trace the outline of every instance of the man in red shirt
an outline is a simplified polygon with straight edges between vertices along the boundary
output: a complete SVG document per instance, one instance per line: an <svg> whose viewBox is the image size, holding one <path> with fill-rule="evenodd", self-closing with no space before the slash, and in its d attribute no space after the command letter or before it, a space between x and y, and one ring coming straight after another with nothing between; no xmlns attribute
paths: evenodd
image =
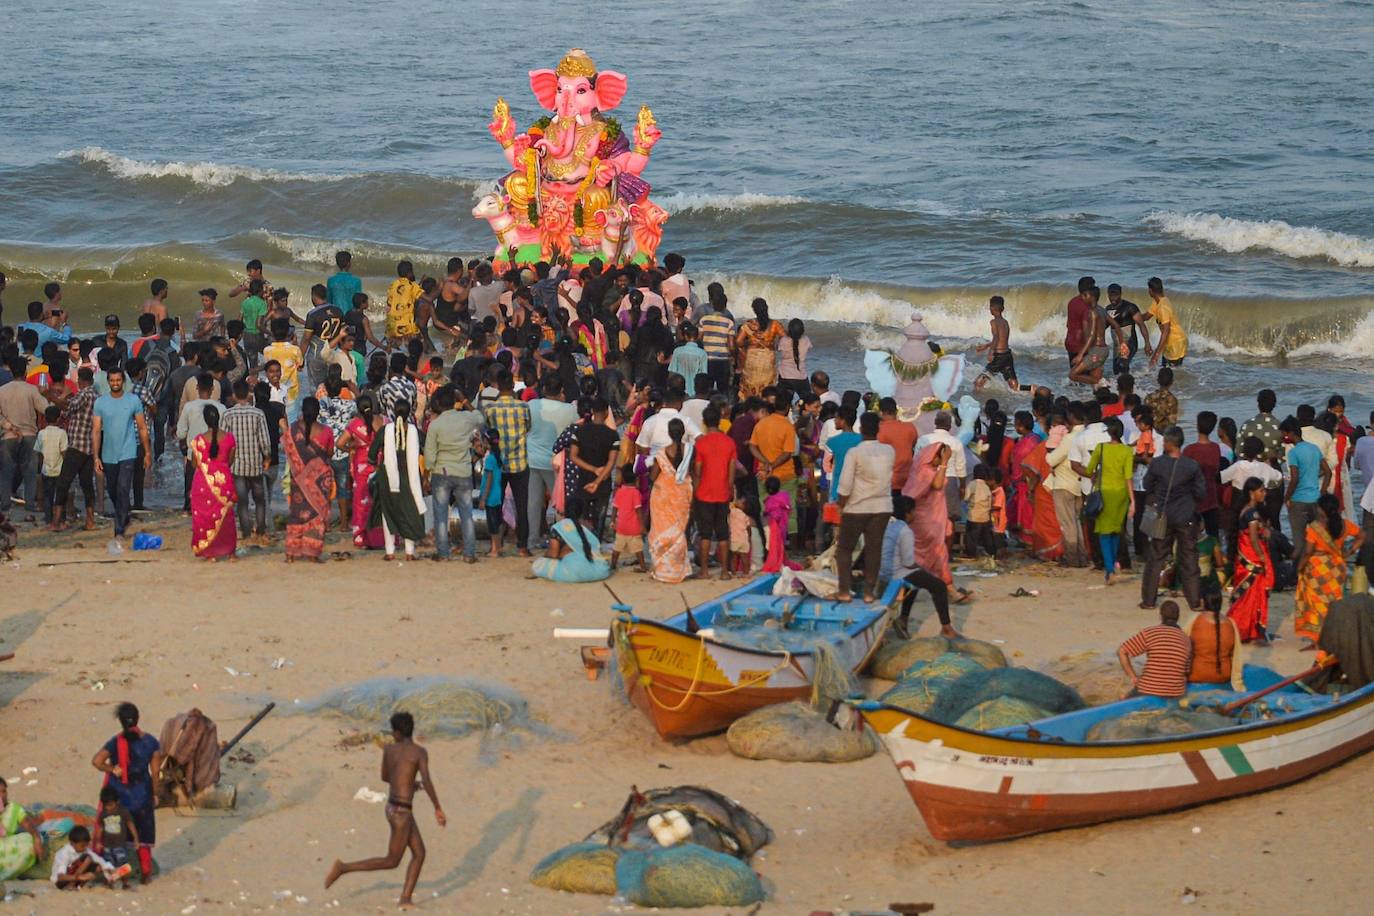
<svg viewBox="0 0 1374 916"><path fill-rule="evenodd" d="M877 441L889 446L894 450L895 456L891 490L893 496L899 495L908 477L914 458L914 450L919 434L913 423L899 419L897 415L897 406L894 398L882 398L879 403L880 422Z"/></svg>
<svg viewBox="0 0 1374 916"><path fill-rule="evenodd" d="M729 513L734 491L734 479L737 472L745 473L738 460L738 449L734 440L719 430L721 411L715 404L709 404L701 411L705 432L694 441L692 474L694 487L693 512L698 533L698 558L701 579L709 578L708 564L710 541L715 540L721 581L730 579L728 556L730 546Z"/></svg>
<svg viewBox="0 0 1374 916"><path fill-rule="evenodd" d="M1085 342L1086 322L1090 313L1090 307L1084 294L1096 285L1093 276L1083 276L1077 282L1078 294L1067 303L1067 316L1066 335L1064 343L1071 368Z"/></svg>

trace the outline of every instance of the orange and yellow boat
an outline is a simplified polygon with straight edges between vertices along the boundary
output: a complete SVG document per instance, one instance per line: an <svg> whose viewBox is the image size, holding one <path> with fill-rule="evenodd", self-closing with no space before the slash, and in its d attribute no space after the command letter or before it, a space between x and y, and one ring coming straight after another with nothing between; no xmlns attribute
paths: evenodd
<svg viewBox="0 0 1374 916"><path fill-rule="evenodd" d="M822 643L832 648L837 663L855 674L863 668L883 638L890 620L888 609L900 592L900 582L890 585L879 603L839 602L808 596L774 596L772 590L776 575L764 576L711 601L661 621L638 617L621 604L611 626L614 661L630 701L645 714L663 739L682 739L721 731L742 716L764 706L809 697L816 670L816 647Z"/></svg>

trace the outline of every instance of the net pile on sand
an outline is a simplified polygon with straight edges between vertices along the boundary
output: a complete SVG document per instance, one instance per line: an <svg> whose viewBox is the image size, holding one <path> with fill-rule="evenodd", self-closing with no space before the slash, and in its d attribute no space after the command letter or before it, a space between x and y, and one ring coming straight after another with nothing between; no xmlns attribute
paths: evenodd
<svg viewBox="0 0 1374 916"><path fill-rule="evenodd" d="M1139 710L1098 722L1089 729L1086 736L1087 741L1115 741L1184 735L1233 727L1238 724L1238 720L1206 710L1170 707L1161 709Z"/></svg>
<svg viewBox="0 0 1374 916"><path fill-rule="evenodd" d="M498 762L504 752L520 749L526 736L557 737L557 733L531 716L528 703L520 693L504 685L434 675L411 678L378 678L339 688L295 707L300 713L338 716L354 722L384 739L389 733L389 718L396 711L408 712L414 717L416 734L462 737L476 732L482 737L477 760L486 766Z"/></svg>
<svg viewBox="0 0 1374 916"><path fill-rule="evenodd" d="M973 658L982 668L1001 668L1008 664L1001 650L993 644L973 639L952 639L942 636L901 639L890 633L874 654L869 670L874 676L890 680L900 680L906 671L918 662L931 661L946 653L953 653Z"/></svg>
<svg viewBox="0 0 1374 916"><path fill-rule="evenodd" d="M878 699L883 703L913 712L939 722L977 730L988 730L1023 724L1085 707L1083 700L1072 688L1046 675L1024 668L984 667L977 657L947 652L928 660L915 662L903 672L900 680ZM991 655L984 655L982 660L996 660Z"/></svg>
<svg viewBox="0 0 1374 916"><path fill-rule="evenodd" d="M553 852L538 863L531 874L531 882L544 888L580 893L613 894L639 906L669 907L744 906L764 899L763 886L746 861L774 837L770 829L751 812L714 791L693 785L632 792L622 811L583 840ZM664 847L655 837L651 822L675 811L680 813L690 827L690 834L675 845Z"/></svg>
<svg viewBox="0 0 1374 916"><path fill-rule="evenodd" d="M858 686L853 676L829 645L817 645L814 651L814 672L810 703L795 702L766 706L736 720L727 731L727 745L736 755L750 759L770 759L794 762L847 762L871 756L881 748L878 739L855 719L850 727L840 727L827 720L827 714L834 701L857 695Z"/></svg>

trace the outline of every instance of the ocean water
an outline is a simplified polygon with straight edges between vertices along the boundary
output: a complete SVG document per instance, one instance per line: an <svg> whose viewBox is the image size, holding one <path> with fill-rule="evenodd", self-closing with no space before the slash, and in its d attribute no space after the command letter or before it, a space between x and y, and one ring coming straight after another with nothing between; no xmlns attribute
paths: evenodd
<svg viewBox="0 0 1374 916"><path fill-rule="evenodd" d="M1279 387L1285 406L1338 391L1374 402L1365 367L1374 347L1374 138L1374 2L980 2L909 4L707 2L639 5L404 2L352 5L313 0L177 3L10 0L0 50L0 268L11 278L5 308L11 321L47 279L61 279L77 322L94 330L98 314L134 307L155 275L171 281L173 310L190 315L199 286L233 284L250 256L266 261L270 278L299 292L330 270L337 247L354 250L369 291L380 293L401 256L434 273L449 256L489 253L495 241L470 208L505 166L485 127L495 97L504 95L521 127L541 114L527 86L528 69L551 66L574 44L630 78L622 118L649 103L665 133L644 176L671 215L661 251L682 251L697 282L720 278L737 304L763 294L778 317L803 317L818 345L816 359L846 385L862 385L856 340L864 327L899 328L916 309L951 350L965 349L986 330L986 297L1005 295L1023 378L1054 384L1064 377L1062 307L1080 273L1123 285L1143 305L1145 278L1162 275L1194 344L1178 388L1244 418L1257 386Z"/></svg>

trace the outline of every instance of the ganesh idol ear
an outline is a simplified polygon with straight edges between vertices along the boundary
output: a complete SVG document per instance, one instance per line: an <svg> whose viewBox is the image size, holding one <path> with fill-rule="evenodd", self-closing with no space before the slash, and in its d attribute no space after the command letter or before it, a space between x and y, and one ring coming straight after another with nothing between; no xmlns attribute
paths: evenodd
<svg viewBox="0 0 1374 916"><path fill-rule="evenodd" d="M627 79L624 74L614 71L600 71L596 78L597 106L600 111L608 111L618 106L627 92Z"/></svg>
<svg viewBox="0 0 1374 916"><path fill-rule="evenodd" d="M554 110L556 106L556 98L558 86L558 77L555 71L550 69L529 70L529 81L531 89L540 105L547 110Z"/></svg>

